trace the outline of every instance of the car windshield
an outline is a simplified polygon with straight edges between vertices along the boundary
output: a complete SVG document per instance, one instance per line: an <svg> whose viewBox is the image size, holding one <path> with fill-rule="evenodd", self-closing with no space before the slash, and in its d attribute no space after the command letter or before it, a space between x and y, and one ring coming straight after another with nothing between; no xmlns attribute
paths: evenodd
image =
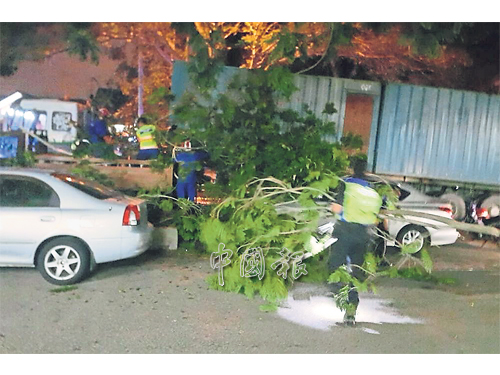
<svg viewBox="0 0 500 375"><path fill-rule="evenodd" d="M399 201L403 201L411 195L411 192L408 191L399 186L394 187L394 188L397 192Z"/></svg>
<svg viewBox="0 0 500 375"><path fill-rule="evenodd" d="M77 189L95 198L102 200L113 198L121 197L122 194L114 190L100 184L94 181L87 180L67 174L54 173L51 175Z"/></svg>
<svg viewBox="0 0 500 375"><path fill-rule="evenodd" d="M434 198L423 193L407 185L398 185L397 189L398 188L401 194L399 200L408 203L430 203L434 201Z"/></svg>

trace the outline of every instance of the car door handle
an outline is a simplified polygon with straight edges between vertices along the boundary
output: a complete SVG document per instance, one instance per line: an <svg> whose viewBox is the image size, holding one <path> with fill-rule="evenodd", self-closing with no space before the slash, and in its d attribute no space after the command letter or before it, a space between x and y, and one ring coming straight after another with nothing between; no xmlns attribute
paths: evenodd
<svg viewBox="0 0 500 375"><path fill-rule="evenodd" d="M53 222L55 221L55 217L53 216L43 216L39 219L43 222Z"/></svg>

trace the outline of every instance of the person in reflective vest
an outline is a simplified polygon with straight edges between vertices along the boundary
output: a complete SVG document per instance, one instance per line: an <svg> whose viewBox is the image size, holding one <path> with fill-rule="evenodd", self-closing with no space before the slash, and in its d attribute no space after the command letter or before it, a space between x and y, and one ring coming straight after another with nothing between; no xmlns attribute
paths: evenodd
<svg viewBox="0 0 500 375"><path fill-rule="evenodd" d="M364 272L359 269L363 264L365 255L372 241L372 235L374 228L378 221L378 214L382 205L382 198L370 185L364 173L366 169L366 161L362 159L354 159L352 163L354 175L343 180L339 187L337 202L331 205L331 210L338 215L339 219L335 225L334 233L338 240L330 249L328 265L331 274L341 266L345 265L350 273L355 277L361 280L365 277ZM356 289L350 284L344 318L344 323L349 326L354 326L356 312L359 302L359 297ZM344 284L331 286L335 289L344 286ZM339 291L334 289L334 293Z"/></svg>
<svg viewBox="0 0 500 375"><path fill-rule="evenodd" d="M148 124L146 118L140 117L137 121L138 128L136 132L136 135L139 142L140 150L136 157L137 160L146 160L156 158L159 154L158 150L158 146L155 138L156 128L154 125Z"/></svg>

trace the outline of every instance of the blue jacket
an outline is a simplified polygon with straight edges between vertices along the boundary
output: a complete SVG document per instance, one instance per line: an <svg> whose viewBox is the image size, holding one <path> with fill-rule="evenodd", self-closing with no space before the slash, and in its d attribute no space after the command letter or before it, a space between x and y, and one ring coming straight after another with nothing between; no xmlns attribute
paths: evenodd
<svg viewBox="0 0 500 375"><path fill-rule="evenodd" d="M196 162L204 159L208 156L206 152L193 151L189 152L180 152L176 154L175 161L180 163L179 167L187 171L187 176L184 178L179 178L179 180L187 180L195 178L196 170Z"/></svg>
<svg viewBox="0 0 500 375"><path fill-rule="evenodd" d="M95 119L95 120L91 122L88 128L89 140L91 143L95 143L104 142L104 141L103 137L107 135L108 133L106 124L104 120L99 119Z"/></svg>

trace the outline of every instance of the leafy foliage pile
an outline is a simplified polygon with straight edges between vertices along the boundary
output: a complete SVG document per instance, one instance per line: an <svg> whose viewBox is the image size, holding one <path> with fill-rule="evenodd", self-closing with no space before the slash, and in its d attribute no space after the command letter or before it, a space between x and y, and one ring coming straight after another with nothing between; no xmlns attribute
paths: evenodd
<svg viewBox="0 0 500 375"><path fill-rule="evenodd" d="M115 154L113 150L113 146L107 144L103 142L98 143L90 144L81 146L77 148L77 149L73 151L73 157L81 159L87 157L98 157L107 160L115 160L119 157Z"/></svg>
<svg viewBox="0 0 500 375"><path fill-rule="evenodd" d="M287 277L280 276L277 269L271 266L282 258L281 252L285 247L299 259L310 247L311 234L315 232L320 214L328 212L328 208L315 203L313 198L325 194L338 183L338 178L332 174L325 174L307 186L293 187L288 183L273 178L257 179L241 187L234 196L228 197L213 210L209 219L203 222L201 229L201 239L209 252L214 252L221 242L234 253L230 265L223 268L225 285L218 285L216 274L209 278L209 283L212 288L226 291L241 292L251 298L257 293L266 300L273 302L287 297L287 289L294 281L292 274L293 265L291 261L287 263L289 268ZM263 279L240 276L240 264L245 261L244 254L257 248L262 249L265 262L265 272ZM303 260L307 271L309 260ZM321 264L317 269L322 271ZM322 272L323 278L328 275Z"/></svg>
<svg viewBox="0 0 500 375"><path fill-rule="evenodd" d="M299 112L282 105L288 101L295 90L292 74L285 68L275 67L265 70L237 71L221 92L217 78L221 65L208 57L200 42L200 55L206 58L195 59L189 65L194 88L186 92L174 108L175 121L189 137L205 147L217 172L217 183L209 186L211 193L224 199L201 224L200 239L208 253L214 253L221 243L233 252L231 263L223 268L225 284L220 286L217 273L208 279L210 286L216 289L243 293L250 297L257 294L273 303L287 296L287 289L294 281L290 275L285 279L270 268L281 257L280 252L285 248L296 255L309 250L312 233L316 231L320 215L329 213L328 207L316 203L314 198L325 197L334 200L330 192L338 183L338 175L343 175L349 163L349 155L354 153L345 146L362 147L361 139L349 135L342 139L342 144L327 142L335 133L335 124L327 119L336 111L332 104L327 104L320 119L306 106ZM266 270L264 278L240 276L240 267L246 252L262 248ZM328 274L324 263L317 256L303 261L314 268L315 275L303 275L304 279L326 281ZM349 279L352 285L361 290L369 288L369 281L358 280L349 274L337 275L333 278ZM367 272L375 275L376 263L373 259Z"/></svg>
<svg viewBox="0 0 500 375"><path fill-rule="evenodd" d="M330 209L314 200L323 196L334 201L330 191L338 185L338 176L344 174L349 163L349 155L354 153L345 146L361 147L360 139L352 136L343 137L342 144L326 141L335 137L335 124L328 119L336 111L332 104L327 104L320 119L305 106L300 113L281 104L288 102L295 89L292 74L283 67L272 67L267 70L237 71L221 91L217 77L222 67L220 61L209 58L213 47L196 38L191 43L199 49L198 57L188 63L194 88L187 92L178 100L174 109L174 119L183 136L202 146L210 155L210 162L217 172L217 183L206 189L223 201L212 210L209 217L200 212L187 212L182 208L170 219L177 224L183 239L200 241L207 253L214 253L221 244L232 251L231 263L223 267L224 285L219 284L219 275L215 274L207 279L213 289L243 293L249 297L259 294L264 299L275 302L286 297L288 287L295 281L289 272L287 279L278 274L275 263L281 259L283 249L287 249L299 259L310 247L311 235L316 231L321 214L328 214ZM329 278L331 282L347 282L348 286L339 293L339 304L349 287L365 290L372 288L371 279L377 275L377 259L370 255L362 268L370 277L365 280L358 279L341 268ZM256 249L262 249L266 272L263 278L242 276L240 270L245 254ZM303 260L304 264L314 270L314 275L303 275L304 279L326 282L328 275L320 256ZM167 199L157 203L165 212L169 212L182 201ZM430 259L424 252L419 264L430 270ZM416 259L409 249L404 256L405 262ZM293 263L289 258L287 266L291 268Z"/></svg>

